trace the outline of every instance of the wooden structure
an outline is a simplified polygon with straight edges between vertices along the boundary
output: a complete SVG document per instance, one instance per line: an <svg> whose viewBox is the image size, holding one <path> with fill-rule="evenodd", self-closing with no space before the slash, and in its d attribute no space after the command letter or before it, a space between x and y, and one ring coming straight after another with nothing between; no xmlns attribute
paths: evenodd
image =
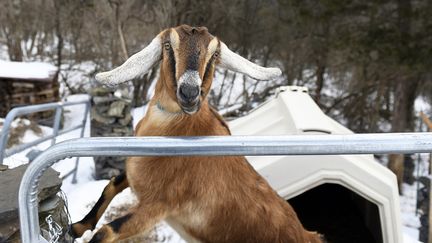
<svg viewBox="0 0 432 243"><path fill-rule="evenodd" d="M0 60L0 117L5 117L10 110L14 107L59 101L59 97L58 72L56 67L50 64L33 62L32 63L18 62L13 62ZM53 113L52 111L38 113L35 118L39 120L44 120L51 117Z"/></svg>

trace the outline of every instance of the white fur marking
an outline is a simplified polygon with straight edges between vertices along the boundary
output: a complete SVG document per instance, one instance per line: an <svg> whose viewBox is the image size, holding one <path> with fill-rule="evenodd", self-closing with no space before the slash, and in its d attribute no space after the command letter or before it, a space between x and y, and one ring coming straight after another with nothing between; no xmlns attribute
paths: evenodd
<svg viewBox="0 0 432 243"><path fill-rule="evenodd" d="M218 46L219 41L218 40L215 36L210 42L208 46L205 60L205 62L206 66L208 62L213 55L216 51Z"/></svg>
<svg viewBox="0 0 432 243"><path fill-rule="evenodd" d="M173 218L169 217L164 220L181 236L181 237L189 243L198 243L202 242L200 241L187 233L187 232L182 225Z"/></svg>
<svg viewBox="0 0 432 243"><path fill-rule="evenodd" d="M179 47L180 39L178 34L176 30L172 28L170 32L170 39L174 54L176 65L175 69L176 71L175 78L177 79L179 75L179 69L178 65L179 61L179 57L178 53L179 51Z"/></svg>
<svg viewBox="0 0 432 243"><path fill-rule="evenodd" d="M178 82L178 84L179 88L182 84L188 84L193 86L197 86L201 87L202 81L199 75L198 71L187 70L180 78Z"/></svg>

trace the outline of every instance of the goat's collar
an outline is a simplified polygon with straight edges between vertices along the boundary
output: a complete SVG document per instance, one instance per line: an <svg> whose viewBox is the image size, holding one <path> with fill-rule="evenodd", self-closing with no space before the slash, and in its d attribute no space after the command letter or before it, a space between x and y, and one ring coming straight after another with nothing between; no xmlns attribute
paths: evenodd
<svg viewBox="0 0 432 243"><path fill-rule="evenodd" d="M167 113L173 115L179 115L183 113L182 111L173 112L169 111L166 110L160 103L160 101L157 101L156 104L157 109L165 113Z"/></svg>

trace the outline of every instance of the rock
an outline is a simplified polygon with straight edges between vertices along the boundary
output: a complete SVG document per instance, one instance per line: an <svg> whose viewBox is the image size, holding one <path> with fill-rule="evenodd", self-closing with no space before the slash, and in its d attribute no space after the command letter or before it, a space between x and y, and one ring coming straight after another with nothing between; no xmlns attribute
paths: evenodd
<svg viewBox="0 0 432 243"><path fill-rule="evenodd" d="M106 96L96 96L94 97L93 98L93 103L98 106L99 105L109 103L111 103L115 101L119 100L119 98L112 96L104 97Z"/></svg>
<svg viewBox="0 0 432 243"><path fill-rule="evenodd" d="M94 107L92 107L91 112L91 119L103 124L113 124L115 122L115 118L107 117L105 117L101 115L98 113L96 108Z"/></svg>
<svg viewBox="0 0 432 243"><path fill-rule="evenodd" d="M132 133L132 129L128 127L125 127L121 128L115 128L113 129L114 133L118 134L120 136L130 136Z"/></svg>
<svg viewBox="0 0 432 243"><path fill-rule="evenodd" d="M61 228L61 232L60 239L68 235L66 235L69 224L68 217L68 213L65 209L65 201L60 197L56 195L40 203L39 212L39 220L42 233L45 238L49 240L49 226L48 224L51 219L52 226L58 226ZM72 242L70 241L63 241L59 240L59 242ZM46 219L50 217L50 220Z"/></svg>
<svg viewBox="0 0 432 243"><path fill-rule="evenodd" d="M18 217L18 192L21 179L28 165L23 165L18 167L8 170L0 172L0 185L2 185L2 189L0 195L0 224L14 219ZM60 189L62 182L59 177L59 173L50 168L49 167L43 175L40 182L38 196L39 201L42 201L56 194Z"/></svg>
<svg viewBox="0 0 432 243"><path fill-rule="evenodd" d="M11 242L10 238L14 235L19 235L17 234L19 231L19 219L17 218L14 219L9 221L5 223L1 223L0 226L0 242Z"/></svg>
<svg viewBox="0 0 432 243"><path fill-rule="evenodd" d="M60 226L61 230L61 234L57 242L72 242L72 240L67 233L69 223L69 219L68 214L65 207L65 201L60 196L55 195L41 202L39 206L39 219L42 236L49 241L49 226L47 220L48 216L52 221L52 226L56 225ZM17 217L17 219L10 221L6 223L0 224L0 242L16 243L20 243L19 221ZM6 239L3 242L2 239Z"/></svg>
<svg viewBox="0 0 432 243"><path fill-rule="evenodd" d="M2 186L2 190L0 196L0 242L7 242L16 243L21 242L19 230L18 207L18 191L21 179L28 165L23 165L15 168L0 172L0 182ZM64 210L64 204L54 204L58 207L54 211L54 207L47 207L47 202L56 197L57 192L59 191L62 183L59 177L59 173L50 168L49 167L43 175L40 182L38 196L38 200L40 203L41 210L39 212L42 217L45 209L45 213L49 213L63 222L68 222L67 212L58 215L57 210ZM63 224L63 227L67 227L67 224ZM42 227L45 227L42 222Z"/></svg>
<svg viewBox="0 0 432 243"><path fill-rule="evenodd" d="M131 136L133 134L131 108L131 101L113 96L111 93L104 96L94 96L92 104L94 105L91 116L91 136L106 137ZM126 158L105 156L103 157L95 157L95 177L98 179L109 179L113 176L117 175L124 171L124 162Z"/></svg>
<svg viewBox="0 0 432 243"><path fill-rule="evenodd" d="M106 116L110 106L109 107L109 103L108 105L98 105L97 104L96 109L98 113L103 115Z"/></svg>
<svg viewBox="0 0 432 243"><path fill-rule="evenodd" d="M129 111L125 116L124 118L118 120L119 123L124 126L128 125L132 120L132 117Z"/></svg>
<svg viewBox="0 0 432 243"><path fill-rule="evenodd" d="M126 108L127 103L126 101L118 100L120 101L116 101L112 103L111 103L110 107L108 111L108 116L115 117L119 117L119 118L123 117L123 113L125 106Z"/></svg>
<svg viewBox="0 0 432 243"><path fill-rule="evenodd" d="M8 169L8 166L6 165L0 164L0 171L4 171Z"/></svg>
<svg viewBox="0 0 432 243"><path fill-rule="evenodd" d="M105 87L95 87L97 88L93 88L90 92L90 95L93 96L105 96L109 94L111 94L114 92L110 89Z"/></svg>
<svg viewBox="0 0 432 243"><path fill-rule="evenodd" d="M31 161L32 161L43 152L44 151L42 151L38 149L33 149L29 151L26 155L26 156L30 162Z"/></svg>

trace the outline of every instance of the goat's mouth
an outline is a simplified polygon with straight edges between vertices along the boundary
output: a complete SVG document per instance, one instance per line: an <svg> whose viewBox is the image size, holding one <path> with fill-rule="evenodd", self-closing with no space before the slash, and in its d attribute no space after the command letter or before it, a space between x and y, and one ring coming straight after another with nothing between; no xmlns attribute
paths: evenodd
<svg viewBox="0 0 432 243"><path fill-rule="evenodd" d="M179 103L181 108L184 113L191 115L195 113L200 110L201 103L199 99L197 99L197 101L193 103L183 103L181 100Z"/></svg>
<svg viewBox="0 0 432 243"><path fill-rule="evenodd" d="M183 111L184 112L190 115L194 114L195 113L199 110L200 106L200 97L201 89L199 85L195 84L195 82L194 82L188 81L190 82L181 82L177 90L177 99L180 106Z"/></svg>

